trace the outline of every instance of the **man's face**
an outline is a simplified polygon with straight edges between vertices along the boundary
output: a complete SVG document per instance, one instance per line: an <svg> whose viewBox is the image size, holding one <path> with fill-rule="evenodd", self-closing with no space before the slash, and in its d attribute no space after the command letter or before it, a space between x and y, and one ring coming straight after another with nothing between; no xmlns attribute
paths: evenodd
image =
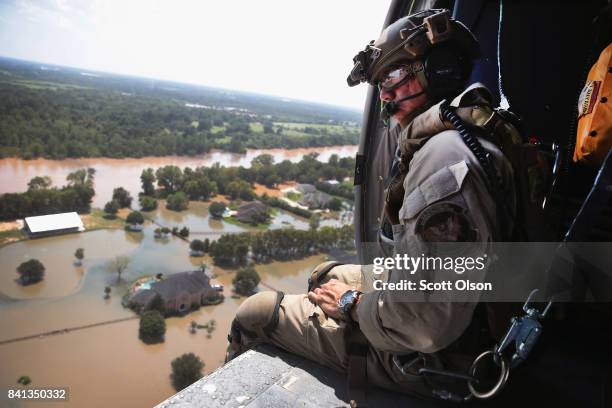
<svg viewBox="0 0 612 408"><path fill-rule="evenodd" d="M408 96L422 92L423 88L420 83L414 75L411 75L410 77L398 86L388 89L382 86L380 88L380 99L384 102L389 102L398 101ZM417 97L403 101L399 103L399 110L392 117L404 125L405 125L404 121L409 118L414 111L427 103L427 97L425 93Z"/></svg>

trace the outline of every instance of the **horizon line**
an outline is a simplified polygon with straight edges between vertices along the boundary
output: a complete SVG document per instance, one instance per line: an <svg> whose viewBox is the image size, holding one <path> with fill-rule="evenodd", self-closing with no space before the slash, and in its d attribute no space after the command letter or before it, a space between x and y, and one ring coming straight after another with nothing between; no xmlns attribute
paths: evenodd
<svg viewBox="0 0 612 408"><path fill-rule="evenodd" d="M238 92L270 98L287 99L291 102L297 102L309 104L318 105L334 108L348 110L363 115L362 109L341 105L333 105L322 102L300 99L293 97L279 95L265 94L257 92L224 88L219 87L212 85L207 85L198 83L184 82L172 79L155 78L151 77L133 74L106 71L102 71L95 69L65 65L61 65L56 63L52 63L41 61L18 58L2 54L0 54L0 58L10 59L12 60L37 64L42 64L62 68L77 70L91 71L92 73L96 73L126 77L164 82L208 88L216 90L234 92Z"/></svg>

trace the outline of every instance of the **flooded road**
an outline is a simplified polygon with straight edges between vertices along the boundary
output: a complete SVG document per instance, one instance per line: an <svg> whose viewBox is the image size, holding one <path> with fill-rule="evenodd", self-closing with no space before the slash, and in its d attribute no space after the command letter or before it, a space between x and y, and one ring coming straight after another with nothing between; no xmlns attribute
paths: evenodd
<svg viewBox="0 0 612 408"><path fill-rule="evenodd" d="M326 162L332 154L336 154L340 157L352 157L356 154L357 146L332 146L328 147L291 149L249 149L246 154L238 154L216 151L200 156L172 156L116 159L102 158L89 158L54 160L39 159L33 160L25 160L13 158L0 159L0 194L11 192L22 192L26 190L28 181L36 176L50 176L54 186L62 186L66 184L65 178L70 172L83 168L91 167L96 169L95 185L96 195L93 201L93 207L102 208L112 197L113 189L121 186L128 190L135 199L134 205L138 205L137 201L138 193L141 189L140 178L143 169L150 167L155 169L168 165L175 165L182 168L186 167L211 166L215 163L219 163L223 166L242 166L249 167L252 159L262 154L269 154L273 156L276 163L286 160L297 162L301 160L304 155L311 153L319 153L318 159Z"/></svg>

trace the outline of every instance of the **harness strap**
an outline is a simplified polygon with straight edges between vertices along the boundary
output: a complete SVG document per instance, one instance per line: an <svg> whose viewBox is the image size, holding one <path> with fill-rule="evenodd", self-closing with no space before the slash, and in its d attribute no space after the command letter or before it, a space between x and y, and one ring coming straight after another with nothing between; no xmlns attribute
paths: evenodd
<svg viewBox="0 0 612 408"><path fill-rule="evenodd" d="M272 317L269 323L263 328L263 331L268 337L272 331L277 327L279 320L279 310L281 302L283 299L285 294L281 291L277 291L277 298Z"/></svg>
<svg viewBox="0 0 612 408"><path fill-rule="evenodd" d="M367 379L367 363L368 341L359 328L358 324L354 323L347 323L347 329L345 333L345 341L347 349L348 360L347 381L348 395L351 408L362 407L367 407L366 393L368 384Z"/></svg>

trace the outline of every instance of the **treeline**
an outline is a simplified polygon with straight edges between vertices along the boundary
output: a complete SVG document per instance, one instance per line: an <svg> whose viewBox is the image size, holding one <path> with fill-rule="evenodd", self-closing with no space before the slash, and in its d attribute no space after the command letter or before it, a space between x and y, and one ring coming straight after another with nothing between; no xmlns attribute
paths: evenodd
<svg viewBox="0 0 612 408"><path fill-rule="evenodd" d="M325 227L305 231L292 229L269 230L264 232L254 233L224 234L216 241L210 243L209 252L213 259L215 264L228 267L236 267L245 265L251 261L257 263L267 263L275 260L284 261L298 259L329 250L333 248L348 249L354 249L354 228L348 225L339 228Z"/></svg>
<svg viewBox="0 0 612 408"><path fill-rule="evenodd" d="M338 196L346 199L352 201L354 200L354 194L353 187L342 183L335 184L331 184L319 181L315 183L315 187L319 190L327 193L331 195Z"/></svg>
<svg viewBox="0 0 612 408"><path fill-rule="evenodd" d="M176 155L195 155L209 152L212 148L239 153L244 152L246 148L288 148L356 144L359 137L357 127L337 127L333 133L324 128L309 127L295 135L279 125L272 126L271 119L259 119L259 115L250 115L236 110L189 108L184 101L166 96L157 97L102 89L89 89L77 87L28 87L0 82L0 157L17 156L27 159L39 157L58 159L69 157L131 157ZM260 131L252 131L251 123L264 128Z"/></svg>
<svg viewBox="0 0 612 408"><path fill-rule="evenodd" d="M252 160L250 168L241 167L222 167L218 163L210 167L198 167L194 169L188 167L184 169L171 165L159 168L155 171L151 168L143 170L141 178L143 197L151 197L164 198L182 193L192 200L205 200L217 194L227 195L231 198L249 201L256 198L252 183L259 183L271 187L279 183L292 180L296 180L301 183L314 183L321 179L331 179L342 180L346 177L352 175L355 162L353 158L340 158L336 155L332 155L327 163L319 162L316 154L305 155L299 163L293 163L287 160L275 164L272 155L265 154L258 156ZM270 202L269 204L284 208L283 204Z"/></svg>
<svg viewBox="0 0 612 408"><path fill-rule="evenodd" d="M7 193L0 196L0 220L11 220L33 216L75 211L79 213L86 213L90 211L92 199L95 194L93 186L95 172L93 168L78 170L69 174L66 179L68 183L66 186L59 188L51 186L51 180L47 177L35 177L28 184L28 190L23 193Z"/></svg>

